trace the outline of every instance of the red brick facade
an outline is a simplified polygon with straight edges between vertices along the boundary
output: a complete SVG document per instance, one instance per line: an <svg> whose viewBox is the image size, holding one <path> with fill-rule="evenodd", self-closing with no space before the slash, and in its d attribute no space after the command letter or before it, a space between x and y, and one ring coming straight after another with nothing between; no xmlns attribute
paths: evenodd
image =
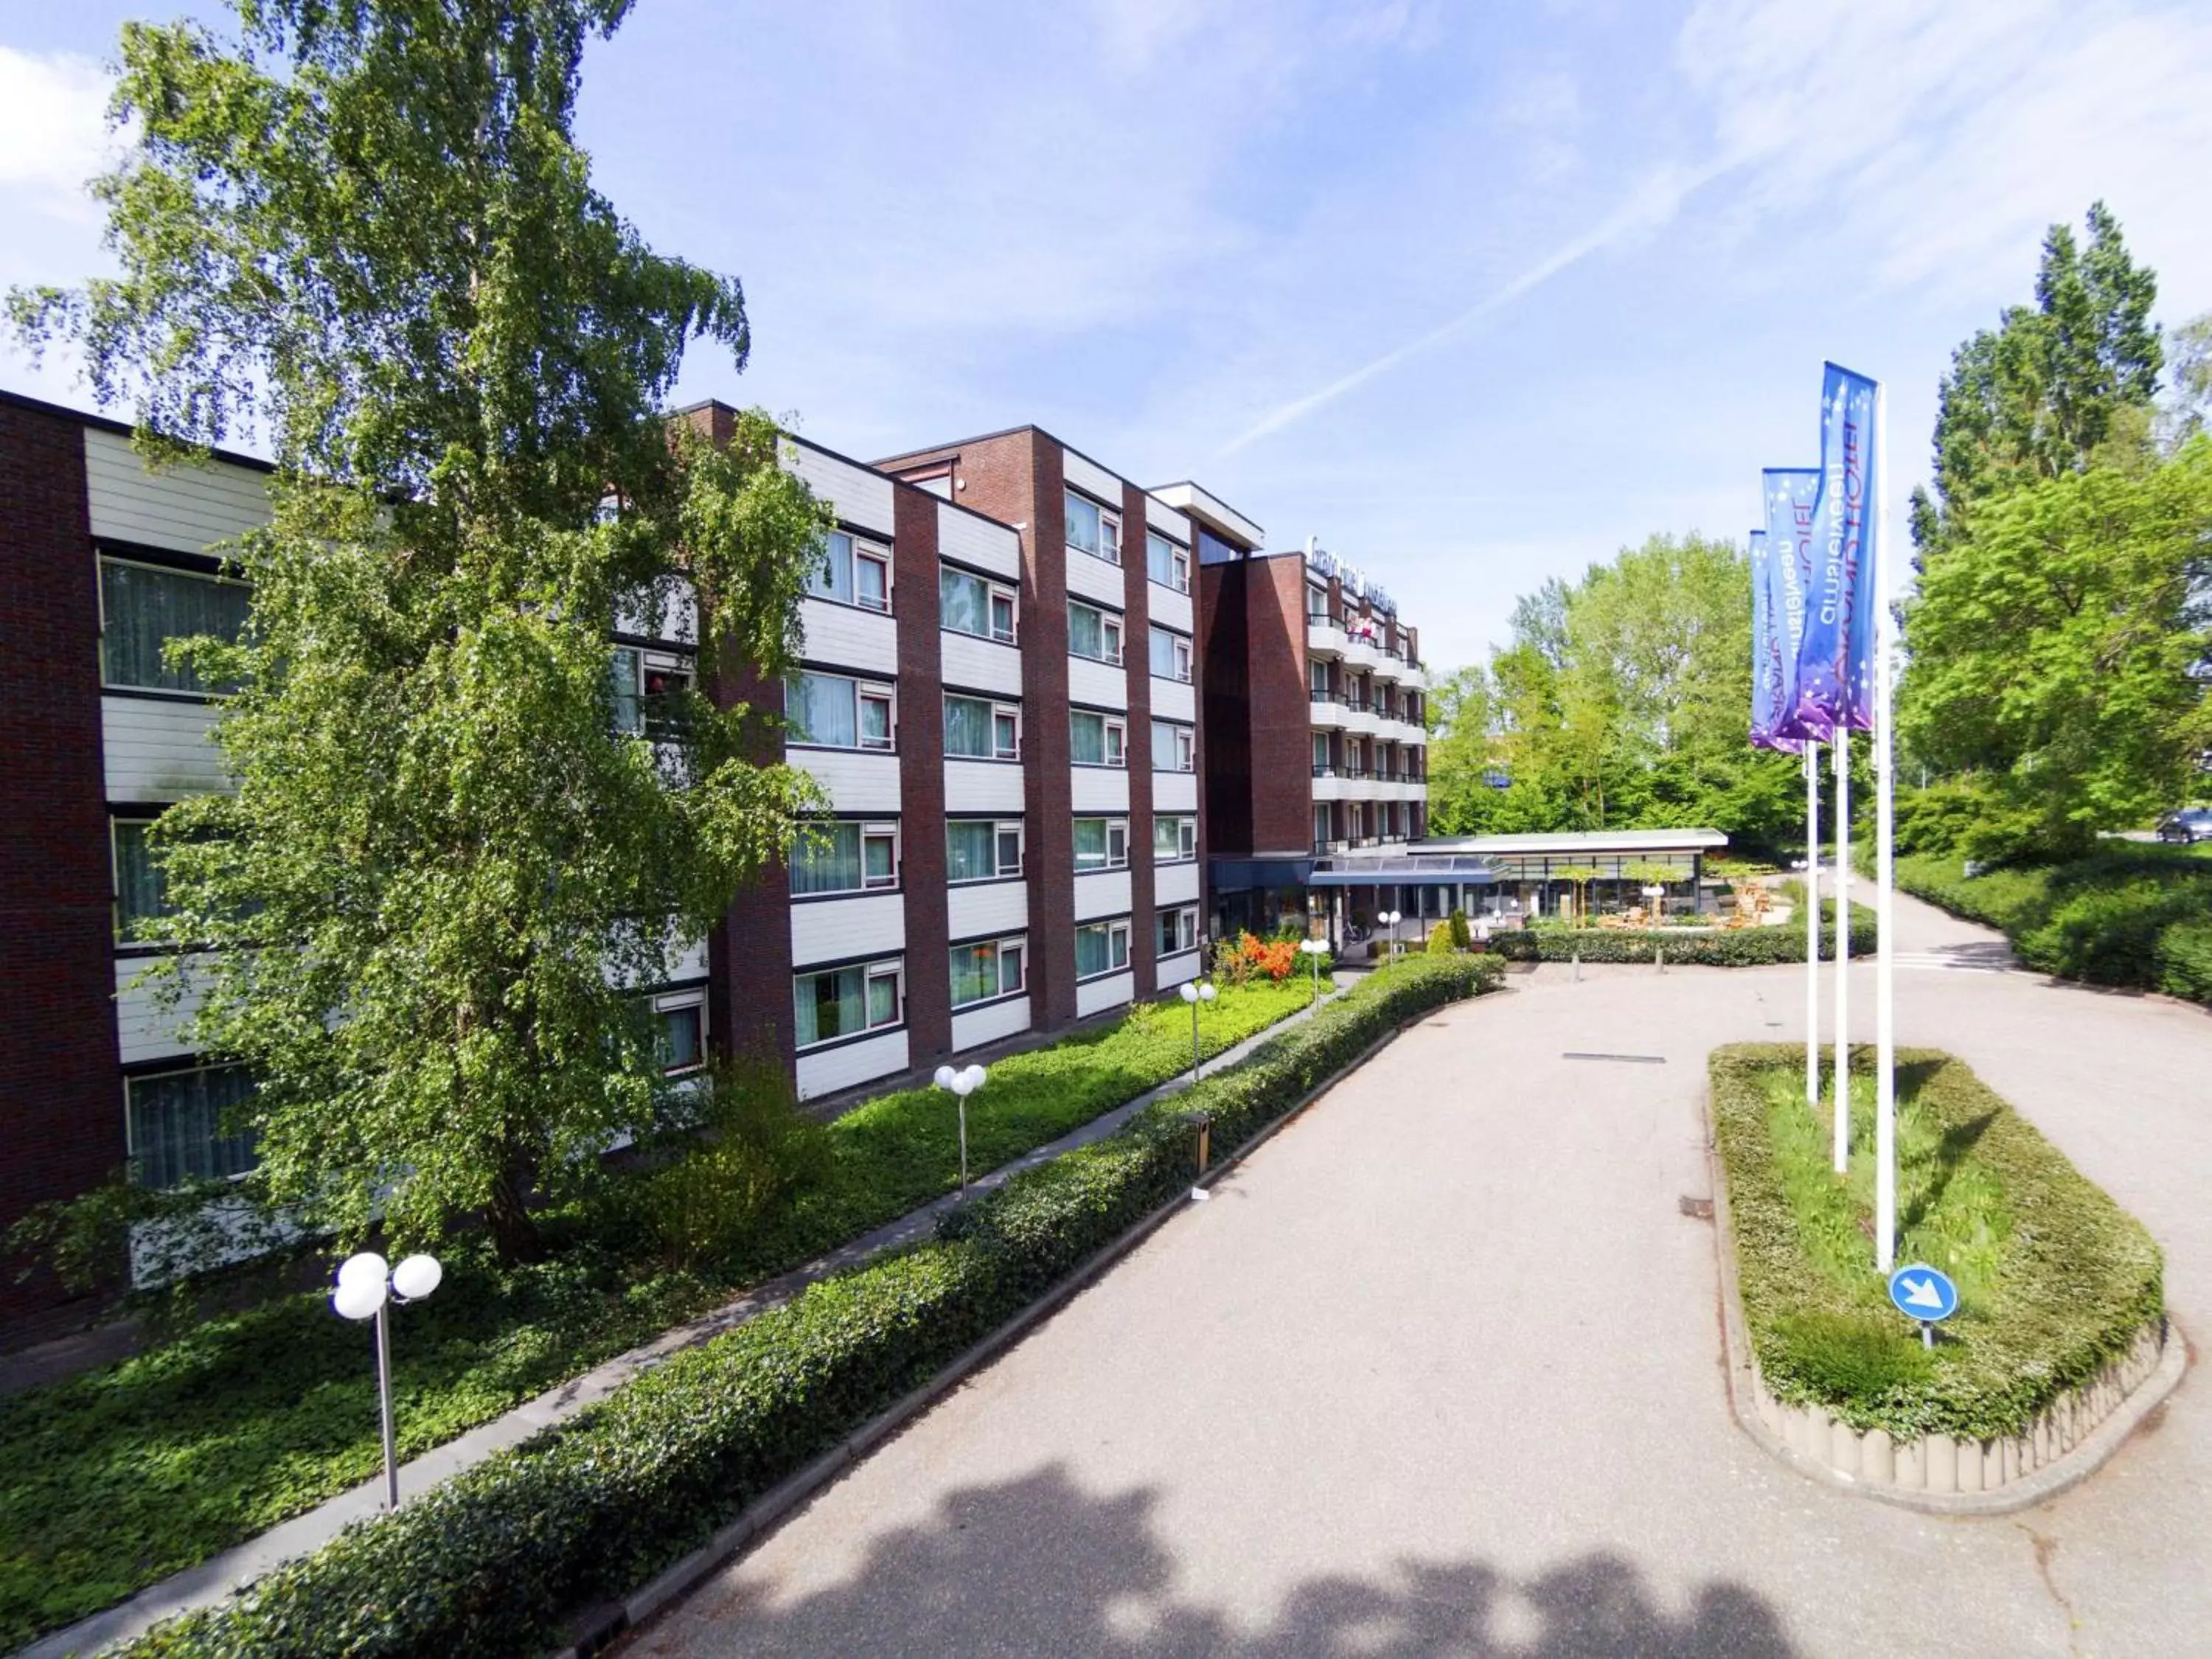
<svg viewBox="0 0 2212 1659"><path fill-rule="evenodd" d="M941 638L937 599L939 586L938 499L920 489L900 483L894 487L893 592L897 634L899 707L905 712L898 727L904 933L906 943L905 1008L911 1065L921 1066L951 1052Z"/></svg>

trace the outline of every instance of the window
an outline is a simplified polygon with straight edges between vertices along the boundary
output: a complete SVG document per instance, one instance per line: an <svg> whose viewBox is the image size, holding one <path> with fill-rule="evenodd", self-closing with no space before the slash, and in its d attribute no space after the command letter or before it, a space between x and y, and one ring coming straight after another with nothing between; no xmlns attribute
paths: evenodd
<svg viewBox="0 0 2212 1659"><path fill-rule="evenodd" d="M696 994L655 999L653 1006L655 1055L665 1075L677 1075L699 1069L705 1060L703 995Z"/></svg>
<svg viewBox="0 0 2212 1659"><path fill-rule="evenodd" d="M790 860L791 893L795 896L896 887L898 878L897 826L894 823L864 823L842 821L811 825L794 842Z"/></svg>
<svg viewBox="0 0 2212 1659"><path fill-rule="evenodd" d="M796 1046L802 1048L898 1024L901 1018L901 969L896 961L852 966L794 976Z"/></svg>
<svg viewBox="0 0 2212 1659"><path fill-rule="evenodd" d="M1016 643L1016 595L1012 589L950 565L940 565L940 624L946 629L1009 644Z"/></svg>
<svg viewBox="0 0 2212 1659"><path fill-rule="evenodd" d="M1079 872L1125 867L1128 860L1127 818L1079 817L1073 820L1073 830L1074 869Z"/></svg>
<svg viewBox="0 0 2212 1659"><path fill-rule="evenodd" d="M1313 701L1327 702L1329 695L1328 665L1325 661L1314 661L1310 665L1310 688Z"/></svg>
<svg viewBox="0 0 2212 1659"><path fill-rule="evenodd" d="M952 946L951 952L951 1004L957 1007L1021 992L1024 984L1025 941L1021 936L1012 939Z"/></svg>
<svg viewBox="0 0 2212 1659"><path fill-rule="evenodd" d="M1329 619L1328 595L1326 586L1309 584L1306 588L1306 600L1307 614L1310 622L1325 624Z"/></svg>
<svg viewBox="0 0 2212 1659"><path fill-rule="evenodd" d="M1195 907L1178 907L1157 912L1156 955L1162 957L1194 951L1197 946L1197 910Z"/></svg>
<svg viewBox="0 0 2212 1659"><path fill-rule="evenodd" d="M1118 565L1121 562L1119 517L1071 489L1065 494L1067 548Z"/></svg>
<svg viewBox="0 0 2212 1659"><path fill-rule="evenodd" d="M1313 821L1313 849L1317 853L1326 850L1332 838L1331 819L1332 810L1328 803L1316 804L1312 809Z"/></svg>
<svg viewBox="0 0 2212 1659"><path fill-rule="evenodd" d="M254 1092L249 1074L244 1067L233 1066L185 1070L126 1079L126 1129L129 1148L140 1183L155 1188L173 1188L190 1179L221 1179L246 1172L256 1163L256 1137L252 1129L234 1121L236 1115Z"/></svg>
<svg viewBox="0 0 2212 1659"><path fill-rule="evenodd" d="M1329 737L1325 733L1316 732L1312 735L1312 771L1315 777L1329 775L1331 769Z"/></svg>
<svg viewBox="0 0 2212 1659"><path fill-rule="evenodd" d="M842 531L831 532L828 538L823 563L809 579L806 592L814 596L878 611L890 611L890 552L880 547L860 541Z"/></svg>
<svg viewBox="0 0 2212 1659"><path fill-rule="evenodd" d="M1122 622L1119 615L1071 600L1069 606L1070 653L1117 666L1122 663Z"/></svg>
<svg viewBox="0 0 2212 1659"><path fill-rule="evenodd" d="M1078 927L1075 931L1077 978L1083 979L1125 969L1128 964L1130 927L1127 920L1093 923Z"/></svg>
<svg viewBox="0 0 2212 1659"><path fill-rule="evenodd" d="M1120 718L1086 710L1071 710L1071 758L1074 764L1126 766L1126 722Z"/></svg>
<svg viewBox="0 0 2212 1659"><path fill-rule="evenodd" d="M149 839L151 819L112 819L116 934L118 940L129 941L140 938L143 925L173 914L160 868L155 861Z"/></svg>
<svg viewBox="0 0 2212 1659"><path fill-rule="evenodd" d="M1155 720L1152 724L1153 769L1158 771L1188 772L1194 769L1194 728Z"/></svg>
<svg viewBox="0 0 2212 1659"><path fill-rule="evenodd" d="M1192 641L1188 637L1153 624L1150 629L1150 672L1154 677L1188 683L1192 678Z"/></svg>
<svg viewBox="0 0 2212 1659"><path fill-rule="evenodd" d="M945 751L948 758L1015 760L1019 758L1019 714L1018 707L948 693L944 699L945 727Z"/></svg>
<svg viewBox="0 0 2212 1659"><path fill-rule="evenodd" d="M1158 532L1147 531L1146 538L1147 566L1149 580L1179 592L1188 592L1189 588L1189 556L1188 551Z"/></svg>
<svg viewBox="0 0 2212 1659"><path fill-rule="evenodd" d="M1155 816L1153 822L1153 850L1156 862L1193 860L1196 856L1197 818L1189 815Z"/></svg>
<svg viewBox="0 0 2212 1659"><path fill-rule="evenodd" d="M1022 873L1023 829L1020 820L955 819L947 822L947 882L951 883L989 880L1018 877Z"/></svg>
<svg viewBox="0 0 2212 1659"><path fill-rule="evenodd" d="M163 647L172 640L206 635L234 644L243 635L250 607L250 588L238 581L102 558L100 564L102 683L106 686L190 693L222 692L236 689L230 684L204 686L192 669L167 663Z"/></svg>
<svg viewBox="0 0 2212 1659"><path fill-rule="evenodd" d="M893 745L893 697L889 687L809 671L787 677L786 706L794 743L830 747L890 750Z"/></svg>
<svg viewBox="0 0 2212 1659"><path fill-rule="evenodd" d="M674 654L623 647L615 649L611 667L611 689L615 730L620 733L671 741L680 737L686 719L685 701L694 688L694 670L690 659Z"/></svg>

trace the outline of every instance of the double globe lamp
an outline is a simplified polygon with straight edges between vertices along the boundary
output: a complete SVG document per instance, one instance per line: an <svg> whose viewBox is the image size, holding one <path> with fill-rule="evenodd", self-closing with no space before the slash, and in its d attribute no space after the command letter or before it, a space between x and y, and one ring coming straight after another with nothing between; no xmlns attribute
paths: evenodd
<svg viewBox="0 0 2212 1659"><path fill-rule="evenodd" d="M978 1064L958 1069L948 1065L937 1068L933 1079L937 1086L955 1095L958 1112L960 1170L959 1184L963 1194L968 1186L968 1162L965 1126L965 1103L968 1097L983 1085L988 1077L986 1068Z"/></svg>
<svg viewBox="0 0 2212 1659"><path fill-rule="evenodd" d="M396 1452L392 1392L388 1310L392 1304L422 1301L434 1292L442 1279L442 1267L435 1258L424 1253L410 1255L391 1268L381 1255L367 1251L351 1256L339 1267L331 1302L335 1311L349 1321L374 1321L386 1510L396 1510L398 1504Z"/></svg>

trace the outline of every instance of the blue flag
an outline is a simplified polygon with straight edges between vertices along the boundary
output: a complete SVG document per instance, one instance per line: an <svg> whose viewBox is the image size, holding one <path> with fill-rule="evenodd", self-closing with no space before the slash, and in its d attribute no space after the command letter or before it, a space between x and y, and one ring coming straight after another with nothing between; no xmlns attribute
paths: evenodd
<svg viewBox="0 0 2212 1659"><path fill-rule="evenodd" d="M1756 528L1749 532L1749 559L1753 601L1751 740L1754 745L1794 752L1800 749L1797 741L1778 733L1784 680L1782 632L1774 599L1777 585L1773 580L1768 532Z"/></svg>
<svg viewBox="0 0 2212 1659"><path fill-rule="evenodd" d="M1796 693L1799 658L1814 569L1814 527L1820 476L1817 468L1766 469L1762 475L1765 532L1771 553L1769 602L1777 618L1782 666L1782 681L1772 731L1780 737L1826 741L1828 726L1807 720L1799 714Z"/></svg>
<svg viewBox="0 0 2212 1659"><path fill-rule="evenodd" d="M1873 419L1875 383L1830 362L1825 369L1820 482L1814 526L1814 574L1808 597L1808 619L1798 656L1794 711L1802 725L1870 730L1873 721L1871 671L1875 628Z"/></svg>

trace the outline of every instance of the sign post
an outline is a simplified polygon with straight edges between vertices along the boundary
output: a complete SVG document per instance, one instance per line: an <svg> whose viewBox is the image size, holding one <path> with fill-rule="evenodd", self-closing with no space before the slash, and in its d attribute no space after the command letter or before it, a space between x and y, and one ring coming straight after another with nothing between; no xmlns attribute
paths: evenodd
<svg viewBox="0 0 2212 1659"><path fill-rule="evenodd" d="M1896 1268L1889 1276L1887 1285L1889 1297L1898 1310L1918 1322L1923 1346L1932 1347L1932 1323L1949 1318L1958 1310L1959 1297L1955 1285L1943 1273L1925 1264L1915 1263Z"/></svg>

